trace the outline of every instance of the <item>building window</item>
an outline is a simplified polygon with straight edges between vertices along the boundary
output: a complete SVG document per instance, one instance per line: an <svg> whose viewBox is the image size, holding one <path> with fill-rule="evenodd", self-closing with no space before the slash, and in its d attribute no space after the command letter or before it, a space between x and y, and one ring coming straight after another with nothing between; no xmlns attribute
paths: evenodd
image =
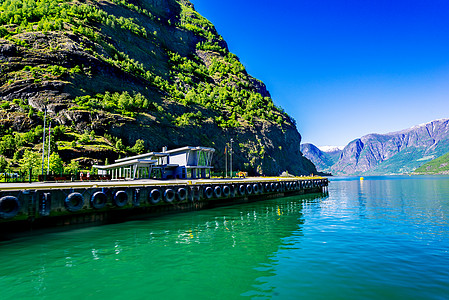
<svg viewBox="0 0 449 300"><path fill-rule="evenodd" d="M207 153L204 151L198 151L198 166L207 166Z"/></svg>

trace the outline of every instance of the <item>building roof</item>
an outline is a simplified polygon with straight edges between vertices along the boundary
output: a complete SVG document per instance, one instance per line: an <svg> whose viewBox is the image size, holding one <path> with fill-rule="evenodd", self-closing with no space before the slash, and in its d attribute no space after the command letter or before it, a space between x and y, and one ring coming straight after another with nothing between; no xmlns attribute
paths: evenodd
<svg viewBox="0 0 449 300"><path fill-rule="evenodd" d="M179 148L170 150L163 152L151 152L134 156L118 159L112 164L106 166L100 165L95 165L94 167L101 170L105 170L112 169L120 167L124 167L132 165L146 166L151 165L155 165L159 161L156 159L150 159L157 157L167 157L172 154L185 152L190 151L196 151L215 152L215 148L203 147L199 146L195 147L191 146L186 146ZM178 165L172 164L166 164L162 167L169 168L173 168L178 167Z"/></svg>
<svg viewBox="0 0 449 300"><path fill-rule="evenodd" d="M94 165L93 167L97 168L98 169L105 170L119 167L132 165L133 164L137 164L141 166L145 165L149 165L157 163L157 160L153 160L137 159L132 159L134 160L129 160L116 163L104 166L102 165Z"/></svg>
<svg viewBox="0 0 449 300"><path fill-rule="evenodd" d="M161 157L168 156L168 154L167 153L157 152L150 152L148 153L142 154L134 156L122 158L123 159L118 159L115 161L116 163L121 162L137 159L140 159L148 157Z"/></svg>
<svg viewBox="0 0 449 300"><path fill-rule="evenodd" d="M213 148L197 146L198 147L189 146L185 146L185 147L169 150L165 152L171 154L179 152L184 152L188 150L194 151L198 151L200 150L210 152L215 152L215 149Z"/></svg>
<svg viewBox="0 0 449 300"><path fill-rule="evenodd" d="M151 152L134 156L122 158L123 159L118 159L115 161L116 163L133 160L136 159L140 159L148 157L164 157L174 153L183 152L189 150L194 151L198 151L200 150L210 152L215 152L215 149L213 148L197 146L196 147L192 146L186 146L184 147L178 148L166 151L167 152Z"/></svg>

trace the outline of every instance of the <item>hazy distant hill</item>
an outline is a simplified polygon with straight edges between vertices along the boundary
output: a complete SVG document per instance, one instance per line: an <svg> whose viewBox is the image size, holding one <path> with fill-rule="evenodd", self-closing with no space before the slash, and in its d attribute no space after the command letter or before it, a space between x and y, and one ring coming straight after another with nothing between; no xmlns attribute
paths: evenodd
<svg viewBox="0 0 449 300"><path fill-rule="evenodd" d="M305 157L314 163L318 171L323 172L329 172L330 168L337 162L341 154L342 150L337 147L328 147L324 149L321 149L310 143L306 143L301 145L301 151Z"/></svg>
<svg viewBox="0 0 449 300"><path fill-rule="evenodd" d="M344 149L338 162L331 167L332 174L339 175L357 175L362 174L369 175L410 173L425 163L448 152L449 152L449 119L441 119L400 131L386 134L371 134L364 136L349 143Z"/></svg>

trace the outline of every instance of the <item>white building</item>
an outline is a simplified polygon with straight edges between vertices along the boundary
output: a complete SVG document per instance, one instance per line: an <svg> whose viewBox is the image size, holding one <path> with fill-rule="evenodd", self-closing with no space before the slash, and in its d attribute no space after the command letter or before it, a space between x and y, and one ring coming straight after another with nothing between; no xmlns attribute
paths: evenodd
<svg viewBox="0 0 449 300"><path fill-rule="evenodd" d="M212 168L211 163L215 149L206 147L195 147L188 146L167 151L164 146L163 152L152 152L116 160L113 164L105 166L97 165L94 166L100 173L111 176L112 179L135 179L154 178L169 179L173 178L184 179L210 178Z"/></svg>

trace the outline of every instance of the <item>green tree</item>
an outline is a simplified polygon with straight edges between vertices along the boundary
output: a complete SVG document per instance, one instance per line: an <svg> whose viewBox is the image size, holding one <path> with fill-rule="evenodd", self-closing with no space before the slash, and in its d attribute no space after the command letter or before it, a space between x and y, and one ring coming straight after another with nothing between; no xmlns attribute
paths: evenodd
<svg viewBox="0 0 449 300"><path fill-rule="evenodd" d="M123 109L124 110L129 110L127 109L131 106L130 103L131 98L128 93L128 92L124 91L119 97L118 104L119 108Z"/></svg>
<svg viewBox="0 0 449 300"><path fill-rule="evenodd" d="M121 139L118 139L115 146L117 150L122 151L124 151L126 148L123 143Z"/></svg>
<svg viewBox="0 0 449 300"><path fill-rule="evenodd" d="M22 152L18 151L16 153L15 151L13 158L13 162L17 163L19 161L21 157L21 153Z"/></svg>
<svg viewBox="0 0 449 300"><path fill-rule="evenodd" d="M90 140L93 141L95 140L95 132L93 129L90 133Z"/></svg>
<svg viewBox="0 0 449 300"><path fill-rule="evenodd" d="M62 125L58 125L60 126L55 126L52 133L52 136L54 140L59 141L63 139L65 134L66 128Z"/></svg>
<svg viewBox="0 0 449 300"><path fill-rule="evenodd" d="M142 154L145 150L144 141L140 139L138 139L135 144L131 149L131 151L138 154Z"/></svg>
<svg viewBox="0 0 449 300"><path fill-rule="evenodd" d="M50 171L54 173L55 174L62 173L64 164L63 163L62 159L60 158L59 154L55 153L52 153L50 156Z"/></svg>
<svg viewBox="0 0 449 300"><path fill-rule="evenodd" d="M41 157L40 157L39 153L28 150L25 150L23 157L20 159L19 164L20 168L28 173L31 168L32 173L34 173L38 172L40 165L40 161Z"/></svg>
<svg viewBox="0 0 449 300"><path fill-rule="evenodd" d="M4 173L6 168L8 165L8 163L4 156L0 156L0 173Z"/></svg>
<svg viewBox="0 0 449 300"><path fill-rule="evenodd" d="M79 162L74 160L73 160L64 168L64 172L67 173L72 174L76 174L80 167Z"/></svg>
<svg viewBox="0 0 449 300"><path fill-rule="evenodd" d="M3 136L1 141L0 142L0 154L8 157L12 157L13 156L15 151L16 151L16 141L13 135L6 135L4 136Z"/></svg>
<svg viewBox="0 0 449 300"><path fill-rule="evenodd" d="M86 130L84 130L84 132L79 138L79 142L82 144L86 144L90 142L91 141L91 137L89 132Z"/></svg>

